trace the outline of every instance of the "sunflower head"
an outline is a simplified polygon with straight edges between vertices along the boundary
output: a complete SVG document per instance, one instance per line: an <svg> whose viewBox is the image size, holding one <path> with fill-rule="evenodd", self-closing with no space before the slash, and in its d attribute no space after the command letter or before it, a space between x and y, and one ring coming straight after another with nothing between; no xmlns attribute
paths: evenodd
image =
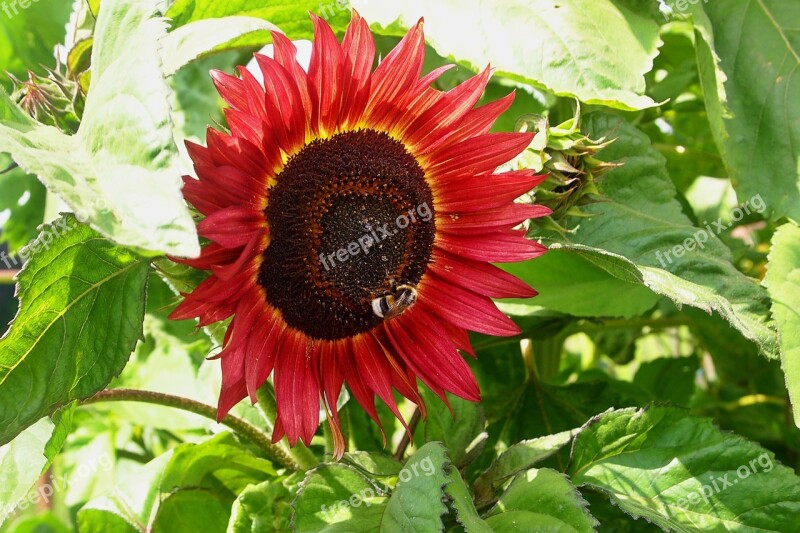
<svg viewBox="0 0 800 533"><path fill-rule="evenodd" d="M294 45L281 34L273 33L274 57L255 55L264 79L263 85L244 67L235 76L212 71L213 78L227 106L225 113L230 132L208 129L207 147L188 144L198 178L184 177L186 199L204 216L197 229L209 241L200 258L182 262L212 272L172 313L173 319L198 318L202 326L232 317L220 355L223 383L219 404L220 418L247 395L256 400L256 391L272 374L278 407L274 438L309 443L319 424L320 404L327 411L339 458L346 448L338 423L337 402L344 385L377 423L375 397L382 399L402 422L394 391L423 407L417 388L419 380L444 399L446 392L477 402L478 385L459 351L474 355L466 330L495 335L514 335L520 330L496 308L491 298L534 296L535 290L490 263L526 260L546 251L515 227L527 219L548 215L549 208L512 202L545 178L527 170L497 173L496 168L519 154L533 139L532 133L488 133L494 121L510 106L515 95L475 108L489 78L488 69L446 93L430 87L445 68L421 77L425 46L421 20L375 68L374 40L366 22L355 12L341 44L325 21L312 15L316 35L308 71L299 66Z"/></svg>

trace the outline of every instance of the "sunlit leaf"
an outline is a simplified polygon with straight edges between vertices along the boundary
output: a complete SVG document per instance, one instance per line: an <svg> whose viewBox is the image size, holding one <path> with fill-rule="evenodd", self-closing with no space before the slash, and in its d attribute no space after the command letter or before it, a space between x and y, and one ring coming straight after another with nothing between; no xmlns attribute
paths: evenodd
<svg viewBox="0 0 800 533"><path fill-rule="evenodd" d="M577 486L586 485L605 491L625 511L635 517L642 517L664 528L684 532L701 530L749 528L765 531L783 531L792 529L800 512L800 479L788 468L779 464L771 452L738 436L726 434L713 427L709 420L691 417L680 408L652 407L648 409L626 409L605 413L594 418L579 434L573 444L572 461L568 472Z"/></svg>
<svg viewBox="0 0 800 533"><path fill-rule="evenodd" d="M497 532L528 530L532 528L539 530L593 532L598 523L587 510L587 504L572 484L562 473L549 469L531 469L517 475L511 482L485 521ZM558 529L554 528L554 524L559 524Z"/></svg>
<svg viewBox="0 0 800 533"><path fill-rule="evenodd" d="M795 23L800 17L800 3L782 0L731 0L724 2L699 2L689 6L695 26L699 67L713 133L741 202L758 195L763 196L769 214L775 221L785 215L800 222L800 109L796 104L800 99L800 42Z"/></svg>
<svg viewBox="0 0 800 533"><path fill-rule="evenodd" d="M795 422L800 428L800 228L792 224L787 224L778 229L773 238L768 272L765 281L772 299L772 312L777 323L780 336L781 356L782 367L786 377L786 385L791 399Z"/></svg>
<svg viewBox="0 0 800 533"><path fill-rule="evenodd" d="M586 102L607 105L624 109L640 109L656 105L649 97L643 95L645 88L644 74L650 70L659 43L657 23L651 18L608 0L578 0L556 3L545 0L532 0L525 2L506 0L484 3L477 0L426 2L422 0L401 0L392 3L364 2L359 11L369 21L380 25L391 34L400 34L424 16L426 37L441 55L451 57L475 70L480 70L490 63L498 74L565 96L574 96ZM453 31L453 13L459 13L459 23L466 31Z"/></svg>
<svg viewBox="0 0 800 533"><path fill-rule="evenodd" d="M166 33L166 24L162 19L154 18L155 0L144 2L123 0L104 4L97 22L92 53L92 82L78 133L70 137L57 129L34 122L12 103L6 93L0 90L0 151L7 152L26 172L36 175L96 229L116 242L146 250L184 256L197 256L199 251L195 227L180 193L181 184L167 98L169 91L161 71L158 42Z"/></svg>
<svg viewBox="0 0 800 533"><path fill-rule="evenodd" d="M40 236L29 248L31 258L19 276L20 310L11 328L0 341L0 442L5 443L35 421L74 400L88 397L105 387L122 369L142 333L145 285L149 266L146 260L129 251L115 246L71 216L63 216L56 223L44 226Z"/></svg>

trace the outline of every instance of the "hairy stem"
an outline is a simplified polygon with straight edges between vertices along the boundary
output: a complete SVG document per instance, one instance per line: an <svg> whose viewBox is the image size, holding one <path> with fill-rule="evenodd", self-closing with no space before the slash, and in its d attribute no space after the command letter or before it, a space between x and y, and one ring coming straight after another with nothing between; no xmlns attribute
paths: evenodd
<svg viewBox="0 0 800 533"><path fill-rule="evenodd" d="M86 405L109 402L139 402L176 408L215 420L217 411L214 407L187 398L156 392L127 389L110 389L100 392L94 396L83 401L80 405ZM280 447L272 443L269 437L247 421L232 415L227 415L220 423L226 426L259 447L270 460L296 472L301 466Z"/></svg>

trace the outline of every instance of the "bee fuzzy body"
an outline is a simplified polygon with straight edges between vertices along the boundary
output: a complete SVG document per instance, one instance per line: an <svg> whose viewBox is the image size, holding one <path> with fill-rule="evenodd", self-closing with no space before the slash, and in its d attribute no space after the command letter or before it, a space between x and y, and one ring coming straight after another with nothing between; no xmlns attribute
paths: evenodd
<svg viewBox="0 0 800 533"><path fill-rule="evenodd" d="M390 293L372 300L372 308L375 315L386 320L393 318L401 314L417 302L417 292L416 288L410 285L404 284L402 285L397 285Z"/></svg>

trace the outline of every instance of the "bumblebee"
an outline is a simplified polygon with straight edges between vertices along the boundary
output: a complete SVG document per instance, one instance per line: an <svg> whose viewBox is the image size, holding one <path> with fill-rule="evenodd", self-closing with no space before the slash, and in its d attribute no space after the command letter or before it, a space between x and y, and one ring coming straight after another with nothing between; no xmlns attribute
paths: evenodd
<svg viewBox="0 0 800 533"><path fill-rule="evenodd" d="M375 315L386 320L397 317L413 305L417 300L417 291L414 286L406 284L402 284L394 286L390 293L372 300L372 309Z"/></svg>

